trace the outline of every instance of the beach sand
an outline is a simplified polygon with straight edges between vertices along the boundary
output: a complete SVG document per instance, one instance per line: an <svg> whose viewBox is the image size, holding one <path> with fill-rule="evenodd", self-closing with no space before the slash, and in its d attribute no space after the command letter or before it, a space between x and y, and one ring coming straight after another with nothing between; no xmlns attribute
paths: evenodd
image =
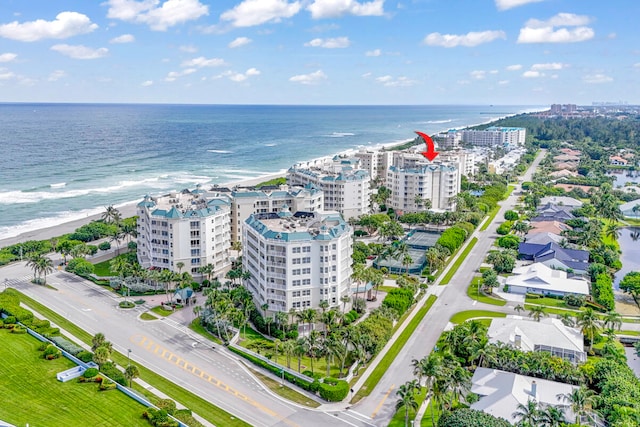
<svg viewBox="0 0 640 427"><path fill-rule="evenodd" d="M93 221L101 218L102 213L94 215L88 215L87 217L75 220L49 227L29 231L14 237L0 239L0 248L9 246L31 240L45 240L49 239L73 232L78 228ZM285 174L280 172L255 178L218 185L221 187L233 188L235 186L253 186L265 181L280 177L284 177ZM117 207L124 219L136 215L136 206L139 201Z"/></svg>

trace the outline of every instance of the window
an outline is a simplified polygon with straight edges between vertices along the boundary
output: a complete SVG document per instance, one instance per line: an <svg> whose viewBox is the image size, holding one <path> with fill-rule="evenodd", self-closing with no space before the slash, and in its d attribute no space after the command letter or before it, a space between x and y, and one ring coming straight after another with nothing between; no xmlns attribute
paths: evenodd
<svg viewBox="0 0 640 427"><path fill-rule="evenodd" d="M310 246L306 246L302 248L302 252L306 253L310 253L311 252L311 248Z"/></svg>
<svg viewBox="0 0 640 427"><path fill-rule="evenodd" d="M311 269L309 268L305 268L303 269L302 270L302 274L309 274L311 273Z"/></svg>
<svg viewBox="0 0 640 427"><path fill-rule="evenodd" d="M301 292L299 291L293 291L292 293L292 297L300 297Z"/></svg>
<svg viewBox="0 0 640 427"><path fill-rule="evenodd" d="M302 296L310 296L311 294L311 290L309 289L305 290L302 291Z"/></svg>
<svg viewBox="0 0 640 427"><path fill-rule="evenodd" d="M299 264L301 263L301 259L299 258L293 258L292 263L295 264Z"/></svg>
<svg viewBox="0 0 640 427"><path fill-rule="evenodd" d="M302 270L298 269L295 269L293 270L292 271L292 275L300 275L300 271Z"/></svg>
<svg viewBox="0 0 640 427"><path fill-rule="evenodd" d="M302 284L306 286L311 284L311 280L309 279L303 279L302 282Z"/></svg>
<svg viewBox="0 0 640 427"><path fill-rule="evenodd" d="M302 264L307 264L311 262L311 258L310 257L306 257L302 258Z"/></svg>
<svg viewBox="0 0 640 427"><path fill-rule="evenodd" d="M300 286L301 282L299 279L294 280L292 282L292 286Z"/></svg>
<svg viewBox="0 0 640 427"><path fill-rule="evenodd" d="M292 251L294 253L299 253L301 252L301 248L299 247L294 247Z"/></svg>
<svg viewBox="0 0 640 427"><path fill-rule="evenodd" d="M192 266L194 264L200 264L200 258L192 258L191 261Z"/></svg>

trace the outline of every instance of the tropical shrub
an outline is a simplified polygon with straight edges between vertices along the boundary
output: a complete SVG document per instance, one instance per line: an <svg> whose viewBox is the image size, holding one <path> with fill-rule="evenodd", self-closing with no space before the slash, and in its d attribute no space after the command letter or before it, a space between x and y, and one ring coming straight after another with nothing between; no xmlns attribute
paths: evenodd
<svg viewBox="0 0 640 427"><path fill-rule="evenodd" d="M111 245L110 242L105 241L105 242L100 243L98 246L99 249L105 251L111 249Z"/></svg>
<svg viewBox="0 0 640 427"><path fill-rule="evenodd" d="M43 353L43 357L48 360L50 360L58 358L61 356L61 352L58 348L53 345L49 344L45 349Z"/></svg>
<svg viewBox="0 0 640 427"><path fill-rule="evenodd" d="M615 302L611 277L607 274L600 274L596 277L596 281L592 283L592 294L597 303L603 306L608 310L615 310Z"/></svg>
<svg viewBox="0 0 640 427"><path fill-rule="evenodd" d="M387 307L395 311L397 316L398 317L402 316L409 308L413 303L414 298L413 293L410 289L406 288L394 288L389 291L382 302L382 306Z"/></svg>
<svg viewBox="0 0 640 427"><path fill-rule="evenodd" d="M96 368L89 368L85 370L82 375L85 378L92 378L96 377L99 373L98 369Z"/></svg>
<svg viewBox="0 0 640 427"><path fill-rule="evenodd" d="M17 325L12 328L11 333L20 334L25 334L27 331L28 330L24 327L19 325Z"/></svg>
<svg viewBox="0 0 640 427"><path fill-rule="evenodd" d="M517 249L520 243L520 238L517 236L512 234L508 234L506 235L501 236L503 237L498 238L496 242L498 246L502 248L513 249Z"/></svg>
<svg viewBox="0 0 640 427"><path fill-rule="evenodd" d="M501 235L505 235L509 234L514 223L510 221L506 221L500 225L497 229L496 232Z"/></svg>
<svg viewBox="0 0 640 427"><path fill-rule="evenodd" d="M464 242L467 236L466 232L461 227L454 226L444 231L437 241L436 245L440 244L442 246L446 247L452 253L461 246Z"/></svg>
<svg viewBox="0 0 640 427"><path fill-rule="evenodd" d="M349 385L346 381L337 379L336 378L327 377L324 381L320 383L318 388L320 396L324 399L330 402L335 402L342 401L347 395L349 391Z"/></svg>
<svg viewBox="0 0 640 427"><path fill-rule="evenodd" d="M466 408L462 408L451 412L445 412L439 419L437 423L437 427L511 427L511 424L507 421L501 418L494 417L493 415L477 410Z"/></svg>
<svg viewBox="0 0 640 427"><path fill-rule="evenodd" d="M504 215L504 219L508 221L517 221L519 218L519 216L517 212L513 210L507 210Z"/></svg>
<svg viewBox="0 0 640 427"><path fill-rule="evenodd" d="M100 369L102 373L108 377L112 380L124 386L127 386L127 381L123 374L116 366L116 365L109 361L101 365Z"/></svg>
<svg viewBox="0 0 640 427"><path fill-rule="evenodd" d="M563 299L568 306L575 307L582 307L585 303L586 299L583 295L571 294L566 294L563 298Z"/></svg>
<svg viewBox="0 0 640 427"><path fill-rule="evenodd" d="M66 267L66 271L74 273L81 276L87 276L94 273L94 265L82 257L71 259L68 263Z"/></svg>

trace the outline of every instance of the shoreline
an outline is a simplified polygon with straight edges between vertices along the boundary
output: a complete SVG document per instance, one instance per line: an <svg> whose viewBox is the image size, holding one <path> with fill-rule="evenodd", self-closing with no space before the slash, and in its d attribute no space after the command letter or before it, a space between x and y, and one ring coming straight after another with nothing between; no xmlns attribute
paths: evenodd
<svg viewBox="0 0 640 427"><path fill-rule="evenodd" d="M32 240L46 240L73 232L81 226L101 218L104 208L95 207L86 209L77 213L69 218L59 217L59 223L24 231L12 236L0 239L0 249L9 246ZM414 138L404 140L368 145L362 145L325 156L312 159L295 162L291 165L307 164L330 159L337 155L346 155L353 154L362 148L370 150L390 149L411 142ZM286 168L280 171L259 176L221 184L208 184L211 188L218 187L227 188L252 186L276 178L286 176ZM452 129L458 130L490 123L506 118L521 114L529 114L540 110L523 111L498 117L494 117L480 123L466 125L454 128L445 128L434 133L435 134ZM137 205L141 200L126 202L113 205L121 212L123 217L130 217L135 215Z"/></svg>

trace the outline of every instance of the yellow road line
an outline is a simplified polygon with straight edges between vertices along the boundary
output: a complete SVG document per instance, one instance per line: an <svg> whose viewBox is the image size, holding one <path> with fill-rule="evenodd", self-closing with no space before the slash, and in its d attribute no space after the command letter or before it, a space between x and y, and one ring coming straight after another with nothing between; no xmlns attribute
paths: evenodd
<svg viewBox="0 0 640 427"><path fill-rule="evenodd" d="M383 398L379 403L374 411L371 416L371 418L375 418L375 417L377 413L380 409L383 404L386 400L395 386L395 384L393 384L386 393Z"/></svg>
<svg viewBox="0 0 640 427"><path fill-rule="evenodd" d="M280 415L271 409L255 401L243 394L225 384L218 379L209 374L154 342L145 336L138 335L134 335L130 341L165 360L173 363L179 367L189 372L195 376L201 378L222 390L240 399L261 410L271 416L279 419L292 427L299 427L298 425Z"/></svg>

